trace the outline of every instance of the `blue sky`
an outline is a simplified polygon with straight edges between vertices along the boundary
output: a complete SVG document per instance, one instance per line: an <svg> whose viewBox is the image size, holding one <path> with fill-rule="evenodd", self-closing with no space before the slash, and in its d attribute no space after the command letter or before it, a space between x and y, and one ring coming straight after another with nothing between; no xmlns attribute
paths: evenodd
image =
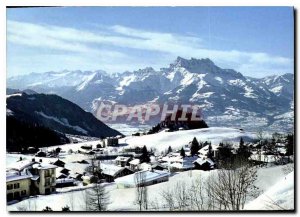
<svg viewBox="0 0 300 217"><path fill-rule="evenodd" d="M261 77L274 74L293 73L294 37L293 8L289 7L56 7L54 8L41 8L7 9L7 67L8 76L37 72L71 70L95 70L100 69L109 72L122 72L127 70L131 71L150 66L155 68L166 67L178 56L186 58L210 58L218 65L225 68L232 68L248 76Z"/></svg>

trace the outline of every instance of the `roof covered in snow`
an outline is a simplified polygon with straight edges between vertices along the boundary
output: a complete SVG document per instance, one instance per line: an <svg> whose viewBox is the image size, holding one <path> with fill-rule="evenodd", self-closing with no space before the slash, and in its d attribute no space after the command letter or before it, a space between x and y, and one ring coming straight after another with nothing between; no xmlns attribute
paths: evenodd
<svg viewBox="0 0 300 217"><path fill-rule="evenodd" d="M58 167L55 165L50 164L46 163L36 163L38 164L34 164L32 167L36 169L42 169L40 170L50 169L54 169Z"/></svg>
<svg viewBox="0 0 300 217"><path fill-rule="evenodd" d="M108 175L113 176L117 175L117 174L125 169L125 167L122 167L111 164L100 164L100 168L102 169L102 173Z"/></svg>
<svg viewBox="0 0 300 217"><path fill-rule="evenodd" d="M6 174L6 182L17 181L17 180L30 179L31 177L30 175L22 174L18 173L20 172L14 171L7 171Z"/></svg>
<svg viewBox="0 0 300 217"><path fill-rule="evenodd" d="M12 164L9 168L12 169L18 170L20 171L26 168L31 166L36 163L38 163L33 161L27 160L21 160L23 161L19 161Z"/></svg>
<svg viewBox="0 0 300 217"><path fill-rule="evenodd" d="M140 164L140 159L135 159L131 161L128 163L132 165L136 165Z"/></svg>
<svg viewBox="0 0 300 217"><path fill-rule="evenodd" d="M14 169L20 171L24 170L25 169L30 167L38 169L53 169L58 167L56 166L51 164L40 162L33 161L27 160L23 160L15 163L10 166L10 169Z"/></svg>
<svg viewBox="0 0 300 217"><path fill-rule="evenodd" d="M130 160L130 157L119 156L114 160L117 161L126 161Z"/></svg>
<svg viewBox="0 0 300 217"><path fill-rule="evenodd" d="M206 159L200 158L199 158L195 161L194 162L194 163L198 163L199 165L203 165L204 163L208 163L212 166L216 164L209 158L204 158Z"/></svg>
<svg viewBox="0 0 300 217"><path fill-rule="evenodd" d="M142 182L148 182L159 179L159 178L168 177L169 175L169 173L165 171L153 170L155 171L140 171L133 174L122 177L115 179L115 181L116 183L132 185L136 185L136 183L140 184ZM137 179L135 178L139 175L143 176L143 180Z"/></svg>
<svg viewBox="0 0 300 217"><path fill-rule="evenodd" d="M207 153L209 149L209 145L207 145L205 146L198 151L199 154L202 155L207 155ZM218 150L219 146L220 145L212 145L211 144L212 148L213 151Z"/></svg>

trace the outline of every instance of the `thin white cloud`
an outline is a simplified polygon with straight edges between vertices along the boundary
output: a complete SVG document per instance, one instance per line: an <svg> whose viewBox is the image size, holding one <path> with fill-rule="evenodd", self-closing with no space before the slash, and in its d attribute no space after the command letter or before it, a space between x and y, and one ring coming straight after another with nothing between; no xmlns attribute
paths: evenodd
<svg viewBox="0 0 300 217"><path fill-rule="evenodd" d="M29 46L39 48L45 48L53 50L66 51L77 53L84 56L83 59L89 59L92 55L93 59L98 57L103 63L109 71L115 69L117 64L121 66L128 65L140 65L142 57L129 53L128 49L134 49L140 52L159 52L158 62L162 63L161 55L166 56L166 61L177 56L201 58L209 57L217 63L221 64L221 66L227 66L239 70L243 73L250 75L257 72L256 68L262 70L265 68L267 72L273 71L277 72L279 68L287 72L292 72L293 60L289 58L278 56L274 56L266 53L258 52L247 52L235 50L218 50L208 49L204 41L199 37L194 36L141 30L118 25L110 27L102 27L97 31L93 31L49 25L43 25L7 20L7 40L11 43ZM145 66L150 65L145 62Z"/></svg>

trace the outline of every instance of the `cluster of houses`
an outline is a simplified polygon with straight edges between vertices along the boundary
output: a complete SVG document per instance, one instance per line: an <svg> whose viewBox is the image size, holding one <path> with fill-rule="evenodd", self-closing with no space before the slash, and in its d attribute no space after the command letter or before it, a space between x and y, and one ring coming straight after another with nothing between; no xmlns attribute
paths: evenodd
<svg viewBox="0 0 300 217"><path fill-rule="evenodd" d="M139 157L140 153L133 156L118 156L111 162L98 160L98 168L101 172L101 180L104 182L115 182L118 188L130 188L141 184L141 180L137 180L137 176L143 176L142 185L151 185L163 182L168 181L171 172L184 171L193 169L210 170L215 168L215 163L210 159L206 157L208 147L205 147L200 150L198 155L192 156L189 153L190 149L188 145L184 147L187 154L186 157L182 157L180 153L172 152L164 156L156 156L152 155L149 162L142 162ZM34 158L31 160L21 160L6 170L7 200L10 201L17 200L34 195L41 195L50 194L56 191L56 188L60 188L79 185L80 184L87 185L94 182L93 175L86 171L76 172L75 168L69 168L60 158L50 163L46 163L41 160L37 162ZM82 160L74 163L79 164L84 168L91 165L90 160ZM106 145L117 144L118 139L114 138L107 138L105 141ZM215 156L218 147L213 147L214 154Z"/></svg>

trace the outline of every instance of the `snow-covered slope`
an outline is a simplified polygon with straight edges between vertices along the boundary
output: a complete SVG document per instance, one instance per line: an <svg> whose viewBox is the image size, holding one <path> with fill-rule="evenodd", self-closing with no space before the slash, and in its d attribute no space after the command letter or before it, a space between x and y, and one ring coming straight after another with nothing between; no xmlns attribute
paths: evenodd
<svg viewBox="0 0 300 217"><path fill-rule="evenodd" d="M290 210L294 209L294 172L290 172L287 176L283 177L281 177L280 181L279 181L271 187L265 192L257 198L254 200L245 205L245 210Z"/></svg>
<svg viewBox="0 0 300 217"><path fill-rule="evenodd" d="M276 192L275 194L269 194L272 196L278 196L278 200L276 198L272 199L276 201L281 201L280 205L290 204L288 208L292 208L294 198L292 197L294 189L293 175L288 175L285 179L281 172L282 168L281 166L259 169L258 174L258 178L260 181L257 186L264 192L261 196L245 205L247 209L256 209L254 210L264 209L264 203L259 199L271 191ZM71 191L67 188L63 189L56 189L61 193L44 196L39 196L36 198L31 198L9 206L6 208L9 210L17 210L21 208L26 208L32 211L40 211L49 205L54 211L61 211L61 208L67 205L73 210L78 211L85 211L86 207L85 202L85 196L87 192L85 187L81 187ZM175 174L169 178L169 181L150 186L148 186L149 207L153 207L153 203L163 207L162 191L166 189L173 189L177 182L182 182L187 185L198 179L205 181L209 176L216 172L216 170L210 171L193 170ZM115 183L107 184L110 195L110 200L111 202L107 208L112 211L137 211L138 207L135 203L136 191L134 188L118 189ZM264 186L271 186L275 185L267 190ZM265 177L275 177L275 179L268 179ZM282 179L283 180L276 184L276 181ZM274 189L276 185L278 189Z"/></svg>
<svg viewBox="0 0 300 217"><path fill-rule="evenodd" d="M129 136L121 139L120 143L126 143L131 147L135 147L137 146L141 147L146 145L148 149L153 148L160 152L166 151L170 145L173 150L178 149L187 144L195 137L200 141L210 141L214 144L218 144L223 141L233 142L235 143L239 142L242 136L245 141L250 140L256 138L256 134L249 132L245 132L238 129L217 127L213 127L209 128L183 131L169 132L165 132L163 131L156 134L147 135L141 136Z"/></svg>

